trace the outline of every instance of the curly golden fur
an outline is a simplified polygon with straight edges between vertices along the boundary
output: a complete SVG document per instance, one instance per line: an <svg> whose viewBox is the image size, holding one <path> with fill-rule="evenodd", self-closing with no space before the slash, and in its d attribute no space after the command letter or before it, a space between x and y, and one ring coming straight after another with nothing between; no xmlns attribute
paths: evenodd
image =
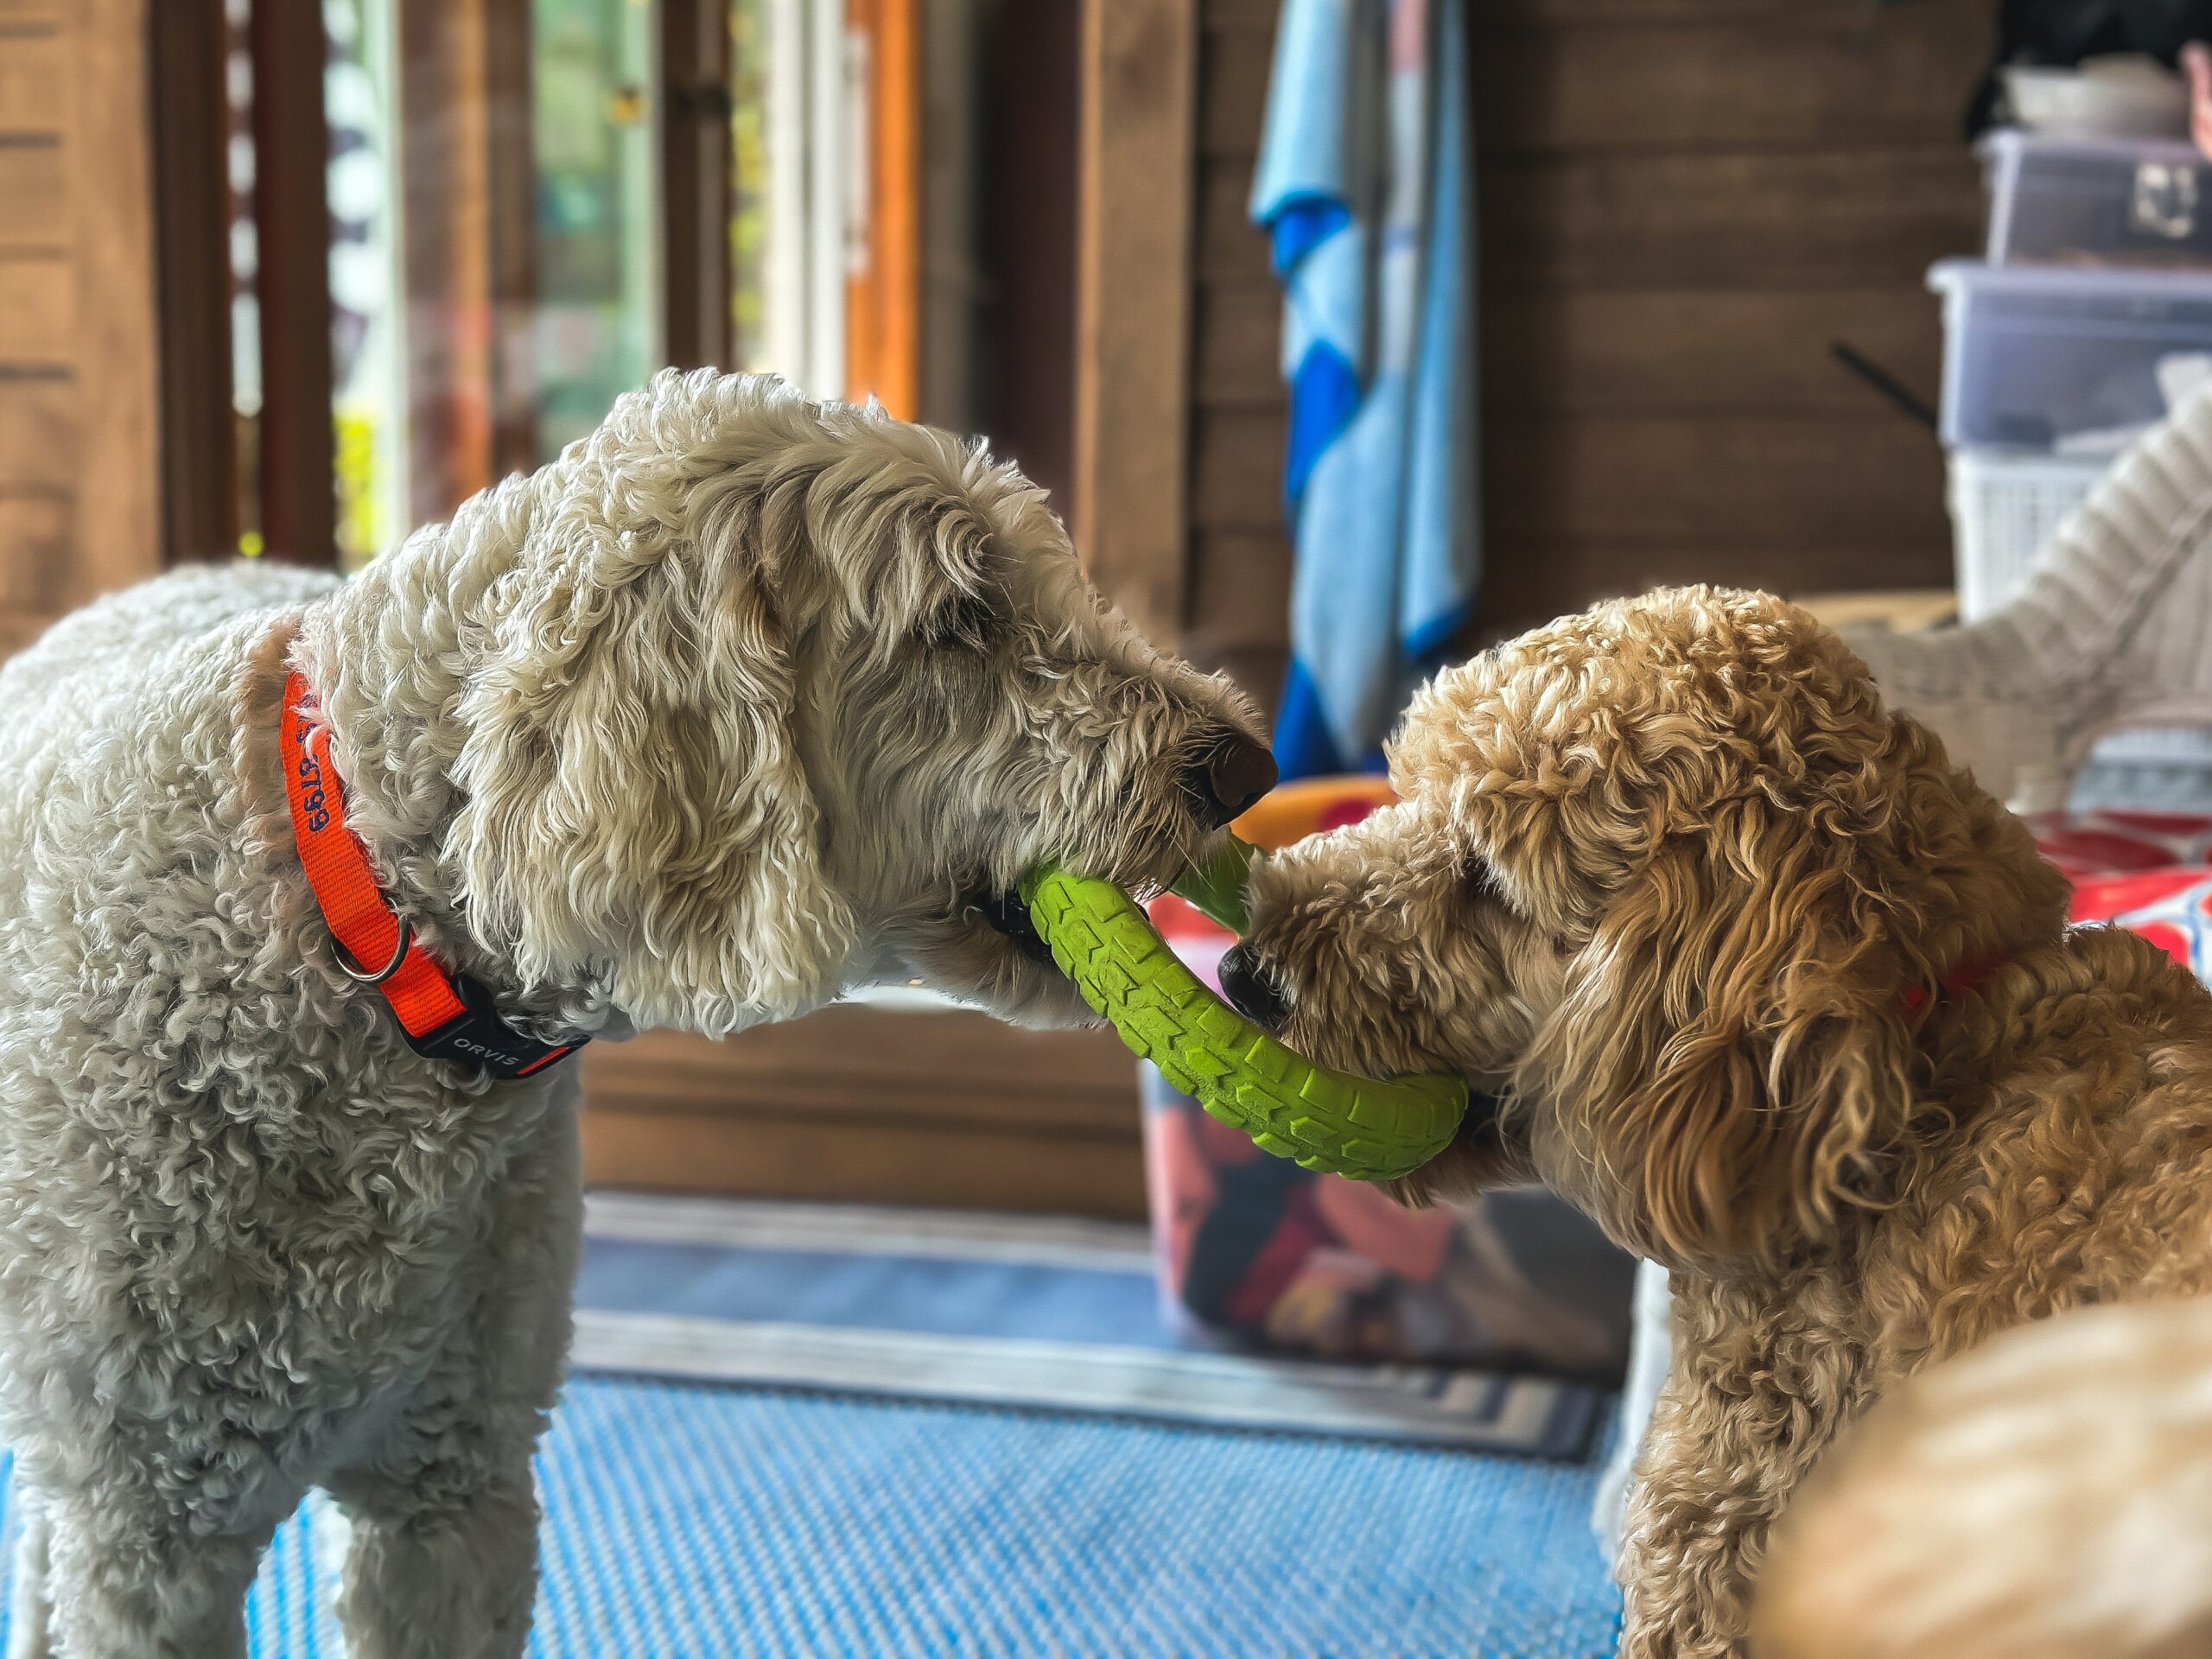
<svg viewBox="0 0 2212 1659"><path fill-rule="evenodd" d="M1757 1600L1754 1646L1761 1659L2193 1659L2212 1652L2212 1300L2195 1299L2077 1311L2005 1334L1901 1386L1840 1443L1782 1521Z"/></svg>
<svg viewBox="0 0 2212 1659"><path fill-rule="evenodd" d="M2212 1282L2212 1001L2176 963L2133 935L2065 931L2065 889L2026 834L1913 720L1885 709L1860 662L1807 613L1764 595L1694 588L1609 604L1535 632L1442 676L1417 699L1391 752L1400 805L1270 859L1255 875L1249 968L1278 987L1287 1039L1325 1062L1376 1073L1452 1069L1494 1096L1452 1150L1402 1188L1416 1202L1534 1179L1565 1193L1626 1245L1675 1270L1680 1343L1643 1460L1622 1563L1631 1659L1740 1653L1766 1528L1834 1433L1889 1383L1997 1330L2078 1302L2179 1294ZM1952 993L1945 980L1988 963Z"/></svg>

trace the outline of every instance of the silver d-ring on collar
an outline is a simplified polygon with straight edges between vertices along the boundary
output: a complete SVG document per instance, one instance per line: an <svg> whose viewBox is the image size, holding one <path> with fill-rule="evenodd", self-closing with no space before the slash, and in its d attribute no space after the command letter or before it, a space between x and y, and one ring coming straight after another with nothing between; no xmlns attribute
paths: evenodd
<svg viewBox="0 0 2212 1659"><path fill-rule="evenodd" d="M390 980L398 970L412 942L411 925L404 918L397 921L397 936L395 950L390 961L382 969L372 973L364 971L356 966L350 952L340 943L335 952L339 966L350 978L367 985L380 985Z"/></svg>

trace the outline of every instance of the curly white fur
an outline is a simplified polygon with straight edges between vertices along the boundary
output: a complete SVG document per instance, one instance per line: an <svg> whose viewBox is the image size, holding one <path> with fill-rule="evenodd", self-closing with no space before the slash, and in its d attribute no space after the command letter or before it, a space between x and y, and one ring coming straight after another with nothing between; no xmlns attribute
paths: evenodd
<svg viewBox="0 0 2212 1659"><path fill-rule="evenodd" d="M1048 855L1140 886L1163 880L1215 815L1187 786L1220 746L1252 742L1250 713L1224 688L1153 652L1085 588L1059 525L1020 475L940 434L804 400L769 380L666 374L553 465L486 493L352 582L255 566L181 571L68 619L0 674L0 1433L15 1449L25 1512L16 1659L202 1659L243 1651L242 1602L263 1543L310 1485L334 1492L356 1528L342 1605L354 1659L520 1654L533 1593L535 1504L528 1463L557 1382L578 1229L573 1077L496 1085L411 1054L378 997L343 975L294 850L277 770L275 728L288 664L319 690L356 830L394 902L435 956L493 985L514 1022L541 1032L664 1023L716 1033L806 1011L860 981L915 974L1031 1020L1080 1015L1060 976L985 925L974 902Z"/></svg>

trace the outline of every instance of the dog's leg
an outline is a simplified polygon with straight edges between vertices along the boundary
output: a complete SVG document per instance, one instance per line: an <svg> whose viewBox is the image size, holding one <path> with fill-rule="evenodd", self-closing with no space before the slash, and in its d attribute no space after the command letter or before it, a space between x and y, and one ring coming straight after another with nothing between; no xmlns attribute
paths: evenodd
<svg viewBox="0 0 2212 1659"><path fill-rule="evenodd" d="M1744 1659L1754 1580L1770 1528L1814 1461L1834 1440L1855 1399L1855 1370L1838 1361L1828 1342L1801 1333L1749 1344L1724 1356L1705 1348L1679 1354L1657 1408L1638 1469L1618 1572L1625 1602L1621 1659Z"/></svg>
<svg viewBox="0 0 2212 1659"><path fill-rule="evenodd" d="M249 1535L195 1535L170 1516L122 1491L102 1489L48 1497L41 1504L46 1558L48 1647L29 1649L33 1656L49 1650L55 1659L245 1659L245 1603L273 1526Z"/></svg>
<svg viewBox="0 0 2212 1659"><path fill-rule="evenodd" d="M517 1659L524 1651L537 1582L536 1531L537 1515L525 1443L512 1455L486 1465L426 1467L408 1478L344 1483L337 1491L354 1531L339 1606L349 1659Z"/></svg>
<svg viewBox="0 0 2212 1659"><path fill-rule="evenodd" d="M530 1464L557 1386L570 1328L569 1304L581 1240L581 1188L574 1113L564 1106L549 1118L545 1135L517 1157L486 1228L486 1249L463 1269L479 1277L479 1297L391 1434L366 1465L328 1484L354 1525L340 1611L351 1659L514 1659L524 1651L536 1591L537 1510Z"/></svg>
<svg viewBox="0 0 2212 1659"><path fill-rule="evenodd" d="M52 1659L50 1619L52 1603L49 1585L49 1560L48 1525L39 1496L20 1483L15 1498L19 1519L10 1609L7 1659Z"/></svg>

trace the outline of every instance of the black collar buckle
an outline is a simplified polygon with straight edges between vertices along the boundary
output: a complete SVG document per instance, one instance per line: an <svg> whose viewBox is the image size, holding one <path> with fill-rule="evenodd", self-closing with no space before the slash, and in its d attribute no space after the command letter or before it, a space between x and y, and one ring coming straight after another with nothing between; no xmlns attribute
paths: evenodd
<svg viewBox="0 0 2212 1659"><path fill-rule="evenodd" d="M491 990L473 976L454 973L449 980L464 1005L464 1013L421 1037L402 1031L413 1052L425 1058L476 1067L498 1079L514 1080L534 1075L581 1048L589 1039L577 1034L558 1044L541 1042L514 1029L499 1016Z"/></svg>

